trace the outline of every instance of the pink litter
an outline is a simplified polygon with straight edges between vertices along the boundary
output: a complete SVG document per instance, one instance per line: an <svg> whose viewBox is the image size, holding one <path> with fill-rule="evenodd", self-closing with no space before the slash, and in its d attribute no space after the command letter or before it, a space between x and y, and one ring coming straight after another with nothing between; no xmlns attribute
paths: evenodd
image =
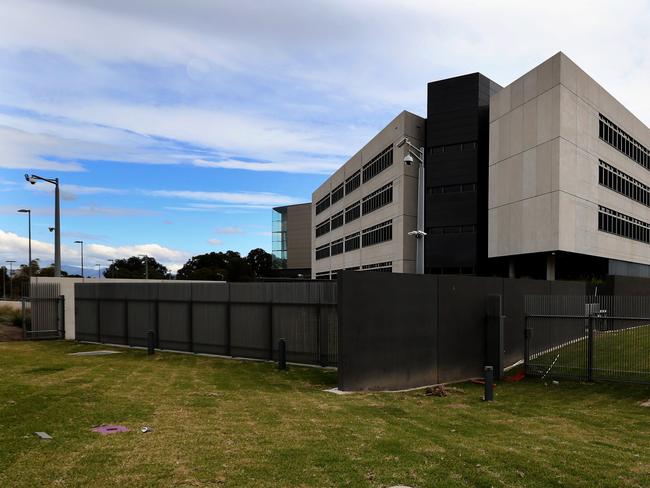
<svg viewBox="0 0 650 488"><path fill-rule="evenodd" d="M129 430L127 427L118 425L102 425L92 429L93 432L99 433L103 435L107 435L122 432L128 432Z"/></svg>

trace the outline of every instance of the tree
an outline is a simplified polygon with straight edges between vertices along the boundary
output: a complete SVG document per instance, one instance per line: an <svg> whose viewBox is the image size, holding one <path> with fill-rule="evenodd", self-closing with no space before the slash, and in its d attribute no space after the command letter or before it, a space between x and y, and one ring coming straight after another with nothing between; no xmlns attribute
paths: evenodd
<svg viewBox="0 0 650 488"><path fill-rule="evenodd" d="M252 269L255 277L268 277L273 275L273 256L260 248L257 248L250 251L247 256L246 260Z"/></svg>
<svg viewBox="0 0 650 488"><path fill-rule="evenodd" d="M230 251L224 252L212 252L194 256L186 262L184 266L178 271L176 278L182 280L202 280L219 281L224 280L233 282L240 281L251 281L254 277L252 269L247 260L241 256L238 252Z"/></svg>
<svg viewBox="0 0 650 488"><path fill-rule="evenodd" d="M103 273L104 277L109 278L138 279L145 279L147 272L150 279L168 279L170 276L168 269L163 265L159 263L152 257L144 257L132 256L126 259L116 259Z"/></svg>

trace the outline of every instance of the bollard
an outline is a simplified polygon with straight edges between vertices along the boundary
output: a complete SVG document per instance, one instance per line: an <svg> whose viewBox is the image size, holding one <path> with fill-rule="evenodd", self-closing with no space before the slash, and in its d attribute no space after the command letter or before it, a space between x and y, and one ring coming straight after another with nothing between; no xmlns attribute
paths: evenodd
<svg viewBox="0 0 650 488"><path fill-rule="evenodd" d="M154 331L151 330L147 331L147 349L148 355L153 355L155 352L155 350Z"/></svg>
<svg viewBox="0 0 650 488"><path fill-rule="evenodd" d="M286 341L283 337L279 340L278 347L278 369L281 370L285 370L287 369L286 360Z"/></svg>
<svg viewBox="0 0 650 488"><path fill-rule="evenodd" d="M493 401L493 366L485 366L484 371L484 379L485 385L484 394L484 401Z"/></svg>

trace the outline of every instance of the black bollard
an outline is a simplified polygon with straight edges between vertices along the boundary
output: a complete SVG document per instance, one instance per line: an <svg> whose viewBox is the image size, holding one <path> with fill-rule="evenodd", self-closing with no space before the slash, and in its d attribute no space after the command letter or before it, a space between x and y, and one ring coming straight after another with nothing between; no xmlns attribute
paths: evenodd
<svg viewBox="0 0 650 488"><path fill-rule="evenodd" d="M484 392L484 401L493 401L493 366L485 366L484 371L484 377L485 385Z"/></svg>
<svg viewBox="0 0 650 488"><path fill-rule="evenodd" d="M285 370L287 369L286 358L286 341L283 337L279 340L278 347L278 369L281 370Z"/></svg>
<svg viewBox="0 0 650 488"><path fill-rule="evenodd" d="M147 349L148 355L153 355L155 352L155 350L154 331L151 330L147 331Z"/></svg>

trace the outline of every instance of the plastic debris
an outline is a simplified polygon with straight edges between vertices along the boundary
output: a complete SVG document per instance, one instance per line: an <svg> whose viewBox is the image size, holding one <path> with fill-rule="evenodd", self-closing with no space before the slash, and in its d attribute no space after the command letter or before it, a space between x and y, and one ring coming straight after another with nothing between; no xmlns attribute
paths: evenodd
<svg viewBox="0 0 650 488"><path fill-rule="evenodd" d="M142 433L146 433L153 432L153 429L147 426L142 426L140 430Z"/></svg>
<svg viewBox="0 0 650 488"><path fill-rule="evenodd" d="M35 432L35 435L44 440L49 440L53 439L48 433L44 432Z"/></svg>
<svg viewBox="0 0 650 488"><path fill-rule="evenodd" d="M553 380L552 383L554 385L559 385L559 381L555 380Z"/></svg>

